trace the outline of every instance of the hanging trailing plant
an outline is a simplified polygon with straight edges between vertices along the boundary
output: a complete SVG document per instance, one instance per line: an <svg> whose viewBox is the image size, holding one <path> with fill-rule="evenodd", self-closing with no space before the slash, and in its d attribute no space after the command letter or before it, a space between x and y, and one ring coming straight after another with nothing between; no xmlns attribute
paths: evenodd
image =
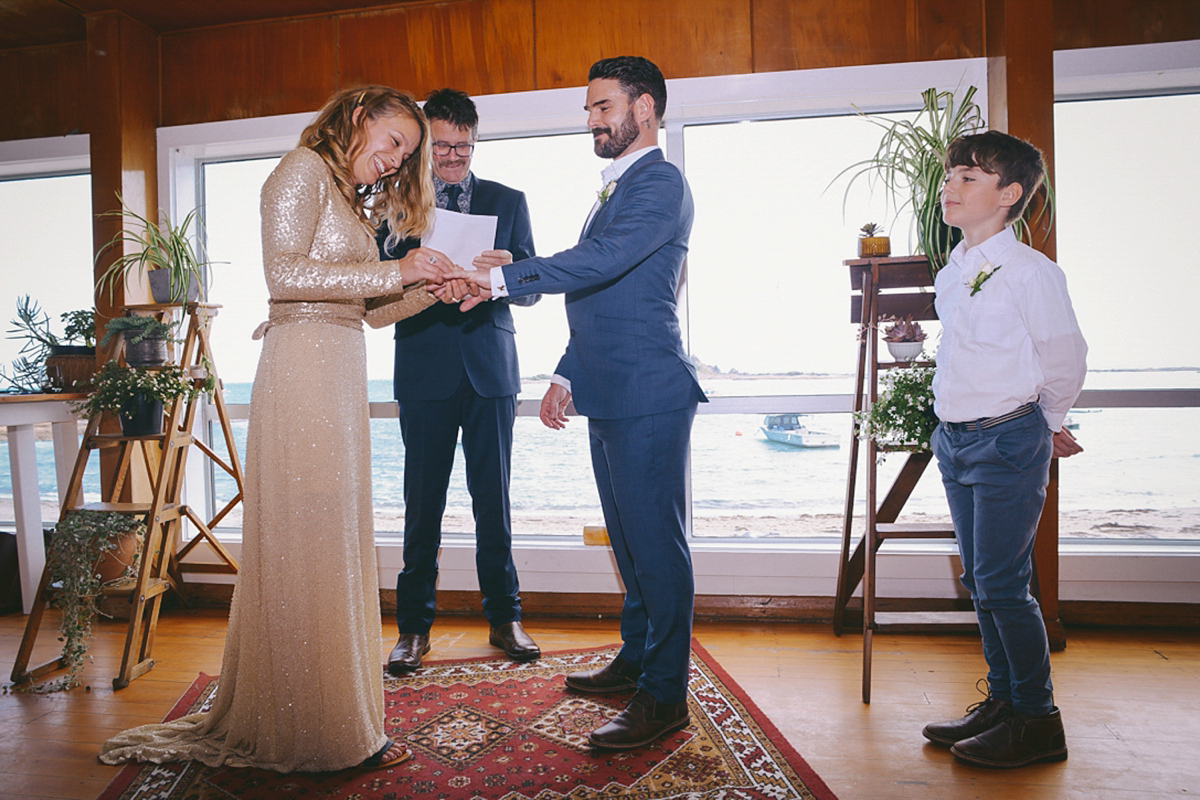
<svg viewBox="0 0 1200 800"><path fill-rule="evenodd" d="M866 411L854 413L860 439L873 439L881 448L931 450L930 439L938 423L933 407L934 399L932 385L936 367L930 364L888 370L880 379L881 387L877 398ZM881 452L880 459L886 454Z"/></svg>
<svg viewBox="0 0 1200 800"><path fill-rule="evenodd" d="M60 638L62 642L62 666L67 669L66 675L49 683L32 685L29 691L50 692L73 688L79 684L92 632L92 625L98 611L97 601L104 584L97 567L105 554L116 550L122 535L144 536L147 528L140 516L117 512L82 510L69 511L54 529L47 558L47 565L53 590L52 604L61 611ZM136 555L123 577L128 577L137 564ZM133 550L140 553L140 546Z"/></svg>

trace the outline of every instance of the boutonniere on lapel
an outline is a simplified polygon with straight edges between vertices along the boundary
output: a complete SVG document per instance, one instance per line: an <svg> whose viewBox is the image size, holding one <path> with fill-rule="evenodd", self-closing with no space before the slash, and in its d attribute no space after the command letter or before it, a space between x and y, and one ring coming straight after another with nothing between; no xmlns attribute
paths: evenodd
<svg viewBox="0 0 1200 800"><path fill-rule="evenodd" d="M617 180L614 179L609 181L603 188L603 189L597 192L598 200L602 206L612 195L615 191L617 184Z"/></svg>
<svg viewBox="0 0 1200 800"><path fill-rule="evenodd" d="M993 266L990 262L985 261L983 266L973 279L964 284L971 289L970 296L973 296L982 290L983 286L1002 265L997 265Z"/></svg>

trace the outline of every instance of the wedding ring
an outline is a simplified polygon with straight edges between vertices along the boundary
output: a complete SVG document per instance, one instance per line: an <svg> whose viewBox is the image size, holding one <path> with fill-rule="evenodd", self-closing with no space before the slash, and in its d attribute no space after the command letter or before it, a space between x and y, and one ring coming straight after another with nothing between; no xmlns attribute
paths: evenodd
<svg viewBox="0 0 1200 800"><path fill-rule="evenodd" d="M429 256L429 262L432 266L433 265L437 264L437 259L435 256L431 256L430 258Z"/></svg>

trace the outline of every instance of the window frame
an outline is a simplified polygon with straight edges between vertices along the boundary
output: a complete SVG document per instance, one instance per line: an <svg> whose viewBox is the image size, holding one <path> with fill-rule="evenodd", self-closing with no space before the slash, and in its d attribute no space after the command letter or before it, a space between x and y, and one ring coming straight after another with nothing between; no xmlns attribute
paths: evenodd
<svg viewBox="0 0 1200 800"><path fill-rule="evenodd" d="M987 106L986 59L965 59L671 80L665 132L667 158L684 169L683 129L693 124L845 113L851 106L869 112L915 110L921 89L934 85L943 90L978 85L981 104ZM837 569L839 541L712 541L692 539L699 594L829 595ZM1179 591L1194 597L1197 559L1187 558L1186 579L1179 574L1179 556L1200 557L1200 546L1176 545L1086 543L1063 546L1063 599L1179 601ZM1200 88L1199 42L1056 52L1056 101L1190 91ZM200 161L279 155L290 149L313 113L159 129L160 196L174 215L179 205L196 205L202 197ZM608 553L556 538L546 541L517 536L514 545L522 562L523 584L531 591L620 592ZM582 87L477 97L483 140L580 131ZM894 596L962 595L955 581L933 590L928 578L952 575L953 545L935 543L897 548L891 552L907 555L905 571L880 575L879 592ZM701 413L820 413L849 411L849 394L785 397L715 398ZM446 589L475 589L472 537L447 535L444 545L441 586ZM1080 403L1110 406L1146 404L1200 405L1195 391L1163 393L1099 392ZM399 539L380 538L378 545L380 576L386 583L403 564ZM388 404L372 404L372 416L389 416ZM536 403L523 402L518 414L537 415ZM1161 578L1167 563L1174 578Z"/></svg>

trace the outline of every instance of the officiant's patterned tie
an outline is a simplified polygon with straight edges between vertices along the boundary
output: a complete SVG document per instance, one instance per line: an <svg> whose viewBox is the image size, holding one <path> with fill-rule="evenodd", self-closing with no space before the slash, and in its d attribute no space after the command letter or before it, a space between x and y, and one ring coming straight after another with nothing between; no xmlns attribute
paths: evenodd
<svg viewBox="0 0 1200 800"><path fill-rule="evenodd" d="M462 191L461 187L457 185L447 185L447 204L446 209L455 212L459 212L459 197Z"/></svg>

